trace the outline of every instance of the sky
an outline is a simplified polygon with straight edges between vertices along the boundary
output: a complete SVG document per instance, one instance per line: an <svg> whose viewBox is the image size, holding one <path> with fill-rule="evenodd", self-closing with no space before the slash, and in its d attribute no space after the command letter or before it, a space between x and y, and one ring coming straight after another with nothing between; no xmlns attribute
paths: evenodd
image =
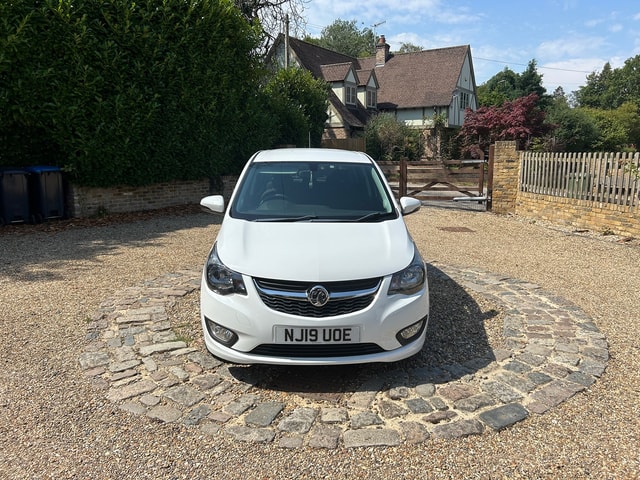
<svg viewBox="0 0 640 480"><path fill-rule="evenodd" d="M607 61L614 68L622 67L626 60L640 54L640 3L636 0L400 0L309 0L305 4L306 34L319 38L323 28L338 19L349 21L355 20L359 29L371 28L377 36L384 35L392 51L398 50L403 43L410 43L428 49L470 44L477 86L481 85L506 67L517 73L522 73L530 61L535 59L547 93L552 94L559 85L569 94L585 84L587 75L595 71L600 72Z"/></svg>

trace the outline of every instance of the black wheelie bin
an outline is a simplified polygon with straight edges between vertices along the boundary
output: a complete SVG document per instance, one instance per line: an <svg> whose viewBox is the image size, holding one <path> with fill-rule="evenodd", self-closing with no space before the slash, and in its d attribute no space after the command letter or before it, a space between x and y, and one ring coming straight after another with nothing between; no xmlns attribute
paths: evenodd
<svg viewBox="0 0 640 480"><path fill-rule="evenodd" d="M16 223L26 223L31 221L30 212L28 186L28 172L22 169L14 168L2 168L0 171L0 225Z"/></svg>
<svg viewBox="0 0 640 480"><path fill-rule="evenodd" d="M49 166L33 166L25 168L29 173L29 185L31 214L37 223L50 219L65 217L65 203L62 173L59 167Z"/></svg>

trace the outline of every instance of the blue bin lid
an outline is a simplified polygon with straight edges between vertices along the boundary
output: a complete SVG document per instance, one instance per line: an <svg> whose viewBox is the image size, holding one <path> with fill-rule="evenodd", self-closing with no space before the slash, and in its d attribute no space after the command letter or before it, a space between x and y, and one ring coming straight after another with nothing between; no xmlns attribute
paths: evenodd
<svg viewBox="0 0 640 480"><path fill-rule="evenodd" d="M61 168L54 166L28 166L30 167L26 167L26 170L33 173L57 172L59 172Z"/></svg>

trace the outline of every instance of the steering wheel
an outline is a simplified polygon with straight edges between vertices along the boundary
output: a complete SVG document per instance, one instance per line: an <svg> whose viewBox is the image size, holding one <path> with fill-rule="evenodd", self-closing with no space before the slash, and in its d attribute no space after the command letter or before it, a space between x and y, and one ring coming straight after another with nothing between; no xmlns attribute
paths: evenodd
<svg viewBox="0 0 640 480"><path fill-rule="evenodd" d="M265 193L261 199L260 204L262 204L268 201L273 200L279 200L288 201L288 197L285 195L280 193L272 192L265 192Z"/></svg>

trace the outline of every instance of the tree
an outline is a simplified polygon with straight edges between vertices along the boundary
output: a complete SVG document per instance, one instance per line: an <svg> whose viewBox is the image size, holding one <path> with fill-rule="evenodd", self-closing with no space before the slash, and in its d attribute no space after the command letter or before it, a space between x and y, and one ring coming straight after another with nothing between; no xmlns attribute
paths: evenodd
<svg viewBox="0 0 640 480"><path fill-rule="evenodd" d="M500 107L482 107L475 111L467 110L464 124L460 131L459 135L463 143L463 154L479 148L484 152L488 151L489 145L499 140L517 140L520 149L527 149L531 144L534 138L542 136L548 132L551 127L544 122L545 114L537 105L539 97L534 93L527 96L505 102Z"/></svg>
<svg viewBox="0 0 640 480"><path fill-rule="evenodd" d="M397 53L406 53L419 52L423 50L423 48L409 42L404 42L400 44L402 45L401 46Z"/></svg>
<svg viewBox="0 0 640 480"><path fill-rule="evenodd" d="M536 94L538 98L538 106L545 110L551 100L542 84L542 76L537 71L537 64L535 60L531 60L523 73L519 74L506 67L502 71L495 75L477 89L478 99L480 106L498 106L507 101L512 101L518 98L527 96L531 94Z"/></svg>
<svg viewBox="0 0 640 480"><path fill-rule="evenodd" d="M566 99L564 96L557 96L554 99L547 112L547 116L546 121L554 127L553 131L548 135L539 139L537 150L552 151L557 151L580 152L591 151L597 143L600 133L597 124L591 115L581 108L570 108Z"/></svg>
<svg viewBox="0 0 640 480"><path fill-rule="evenodd" d="M501 106L505 101L517 99L520 95L518 88L518 75L506 66L503 70L492 77L482 85L477 88L478 101L480 107L487 106Z"/></svg>
<svg viewBox="0 0 640 480"><path fill-rule="evenodd" d="M278 33L282 31L283 26L287 20L290 26L291 33L295 35L302 32L305 22L303 15L304 6L309 0L233 0L236 6L250 25L258 25L264 35L262 43L262 53L266 54L270 46Z"/></svg>
<svg viewBox="0 0 640 480"><path fill-rule="evenodd" d="M272 125L275 131L274 145L292 144L301 147L312 146L319 147L320 145L325 122L327 118L328 96L329 86L324 81L313 78L310 72L294 67L279 70L269 81L265 88Z"/></svg>
<svg viewBox="0 0 640 480"><path fill-rule="evenodd" d="M620 151L630 149L634 151L640 140L640 119L638 105L631 102L627 102L614 110L608 110L588 108L583 109L592 119L599 129L600 134L593 146L594 150L607 151Z"/></svg>
<svg viewBox="0 0 640 480"><path fill-rule="evenodd" d="M375 36L373 31L369 28L358 29L357 24L355 20L349 21L338 19L322 30L320 38L315 43L320 46L330 50L354 57L370 56L374 53L375 43Z"/></svg>
<svg viewBox="0 0 640 480"><path fill-rule="evenodd" d="M614 108L617 101L613 99L619 95L613 90L616 83L614 71L611 67L610 63L607 62L600 73L593 72L587 76L586 84L580 87L576 93L576 98L578 102L579 106L595 108Z"/></svg>
<svg viewBox="0 0 640 480"><path fill-rule="evenodd" d="M557 86L552 95L553 100L555 101L559 101L565 104L566 105L568 105L568 100L567 95L566 95L562 86Z"/></svg>
<svg viewBox="0 0 640 480"><path fill-rule="evenodd" d="M518 76L518 86L521 93L520 96L526 96L534 92L538 97L543 98L546 94L546 90L542 85L542 75L537 72L537 63L535 59L529 61L526 69Z"/></svg>
<svg viewBox="0 0 640 480"><path fill-rule="evenodd" d="M626 60L624 66L616 69L612 69L610 63L606 63L600 73L593 72L587 76L586 84L576 92L576 97L580 106L609 110L616 109L626 102L640 104L640 54Z"/></svg>
<svg viewBox="0 0 640 480"><path fill-rule="evenodd" d="M619 80L619 85L621 92L621 105L630 102L640 105L640 55L636 55L636 56L626 60L624 65L621 69L621 74Z"/></svg>

